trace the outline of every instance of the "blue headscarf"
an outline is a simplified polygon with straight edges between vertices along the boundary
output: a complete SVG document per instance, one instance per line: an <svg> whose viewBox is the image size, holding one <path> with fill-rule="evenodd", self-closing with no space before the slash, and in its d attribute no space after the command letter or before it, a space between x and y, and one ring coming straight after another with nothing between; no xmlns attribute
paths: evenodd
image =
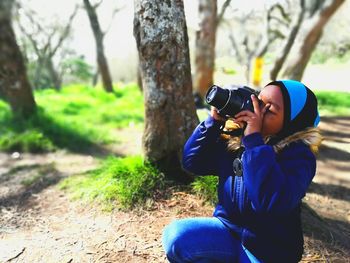
<svg viewBox="0 0 350 263"><path fill-rule="evenodd" d="M283 128L277 135L278 138L281 139L310 127L316 127L319 123L320 119L317 107L317 99L315 95L312 91L299 81L291 80L281 80L277 81L273 81L267 85L275 85L280 87L282 93L284 105L284 117Z"/></svg>

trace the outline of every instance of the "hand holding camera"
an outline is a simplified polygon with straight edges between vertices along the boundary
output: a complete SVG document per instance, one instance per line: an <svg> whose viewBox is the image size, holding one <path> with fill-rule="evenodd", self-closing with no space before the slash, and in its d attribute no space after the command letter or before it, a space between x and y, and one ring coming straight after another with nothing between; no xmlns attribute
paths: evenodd
<svg viewBox="0 0 350 263"><path fill-rule="evenodd" d="M246 110L242 111L235 115L235 122L245 122L246 126L244 130L244 135L246 136L253 133L260 132L261 132L262 128L264 115L270 106L270 104L266 104L261 110L258 99L255 95L251 95L252 102L253 104L254 112L253 112Z"/></svg>
<svg viewBox="0 0 350 263"><path fill-rule="evenodd" d="M232 135L239 135L236 133L244 133L246 135L256 132L260 132L261 130L263 117L269 106L267 103L263 109L259 109L263 102L257 98L259 92L246 86L229 86L228 88L224 88L214 85L208 90L206 97L206 101L209 105L213 106L211 110L211 114L214 119L221 121L225 121L229 118L233 118L236 123L243 127L242 123L246 123L246 127L242 128L241 130Z"/></svg>

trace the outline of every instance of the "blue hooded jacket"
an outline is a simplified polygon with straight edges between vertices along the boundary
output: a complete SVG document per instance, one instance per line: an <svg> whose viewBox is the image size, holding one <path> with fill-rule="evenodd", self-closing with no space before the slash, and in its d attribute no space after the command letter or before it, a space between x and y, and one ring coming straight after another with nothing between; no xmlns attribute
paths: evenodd
<svg viewBox="0 0 350 263"><path fill-rule="evenodd" d="M185 145L183 156L183 165L186 170L199 175L219 175L218 194L218 203L213 214L224 223L235 237L239 239L246 248L260 260L264 262L298 262L301 258L303 251L303 238L300 215L300 207L302 199L315 174L316 166L316 159L309 146L297 139L288 142L282 150L276 153L273 146L265 143L260 133L254 133L242 138L244 150L241 160L244 173L240 176L235 175L233 171L233 163L238 153L227 151L227 141L221 137L221 127L224 123L209 117L197 127ZM319 118L317 113L312 121L312 125L306 124L306 128L318 123L314 118ZM295 118L298 114L293 106L290 106ZM298 101L297 111L302 112L303 108ZM294 120L289 116L285 116L290 123ZM290 105L294 105L292 99L288 98ZM287 137L280 137L279 141ZM286 133L289 137L291 132Z"/></svg>

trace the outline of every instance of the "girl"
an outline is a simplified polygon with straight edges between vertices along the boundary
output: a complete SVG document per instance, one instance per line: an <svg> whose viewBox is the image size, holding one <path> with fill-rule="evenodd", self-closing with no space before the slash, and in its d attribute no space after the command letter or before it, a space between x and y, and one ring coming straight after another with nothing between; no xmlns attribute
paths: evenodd
<svg viewBox="0 0 350 263"><path fill-rule="evenodd" d="M317 128L319 121L316 96L306 86L299 82L291 80L270 82L259 94L260 104L256 97L252 96L254 111L241 111L234 118L234 123L246 125L242 139L235 137L228 140L223 138L220 127L227 121L218 115L216 109L212 108L211 115L196 128L184 147L183 164L186 170L199 175L219 175L218 194L218 202L212 218L193 218L177 220L166 227L163 234L163 245L169 262L297 262L301 259L303 251L303 237L300 216L301 201L315 174L316 162L314 154L321 142L321 137Z"/></svg>

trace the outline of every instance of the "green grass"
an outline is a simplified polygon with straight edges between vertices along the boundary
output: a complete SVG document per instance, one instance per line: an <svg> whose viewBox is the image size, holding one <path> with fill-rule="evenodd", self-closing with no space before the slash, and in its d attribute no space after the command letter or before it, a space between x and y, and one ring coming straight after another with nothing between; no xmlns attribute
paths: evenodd
<svg viewBox="0 0 350 263"><path fill-rule="evenodd" d="M330 65L334 65L345 64L349 62L350 60L350 53L348 50L347 52L343 54L338 54L340 53L335 50L326 50L316 49L312 54L311 58L310 60L311 64L324 64L326 63Z"/></svg>
<svg viewBox="0 0 350 263"><path fill-rule="evenodd" d="M218 199L217 198L217 193L218 177L216 176L198 176L200 177L196 177L195 181L191 184L193 192L197 195L202 198L209 203L213 205L217 203Z"/></svg>
<svg viewBox="0 0 350 263"><path fill-rule="evenodd" d="M343 92L321 91L317 91L315 93L317 97L321 116L327 115L330 116L349 116L350 114L350 93L348 92Z"/></svg>
<svg viewBox="0 0 350 263"><path fill-rule="evenodd" d="M65 148L69 150L78 152L85 151L93 146L99 147L116 141L111 132L113 129L125 127L131 124L139 124L143 123L143 98L141 93L136 85L128 85L115 87L114 93L107 93L101 89L91 87L83 85L72 85L63 88L60 92L50 89L35 92L35 98L38 105L38 110L35 115L25 120L12 115L12 114L6 102L0 101L0 150L5 151L37 152L50 151L59 148Z"/></svg>
<svg viewBox="0 0 350 263"><path fill-rule="evenodd" d="M96 202L101 204L105 210L110 210L116 207L124 209L130 209L139 206L143 206L154 198L164 186L164 175L148 163L143 161L142 157L138 156L133 156L124 158L117 158L111 157L104 161L100 168L94 171L81 175L74 176L66 179L60 183L60 188L65 190L71 193L74 199L82 199L91 202Z"/></svg>

